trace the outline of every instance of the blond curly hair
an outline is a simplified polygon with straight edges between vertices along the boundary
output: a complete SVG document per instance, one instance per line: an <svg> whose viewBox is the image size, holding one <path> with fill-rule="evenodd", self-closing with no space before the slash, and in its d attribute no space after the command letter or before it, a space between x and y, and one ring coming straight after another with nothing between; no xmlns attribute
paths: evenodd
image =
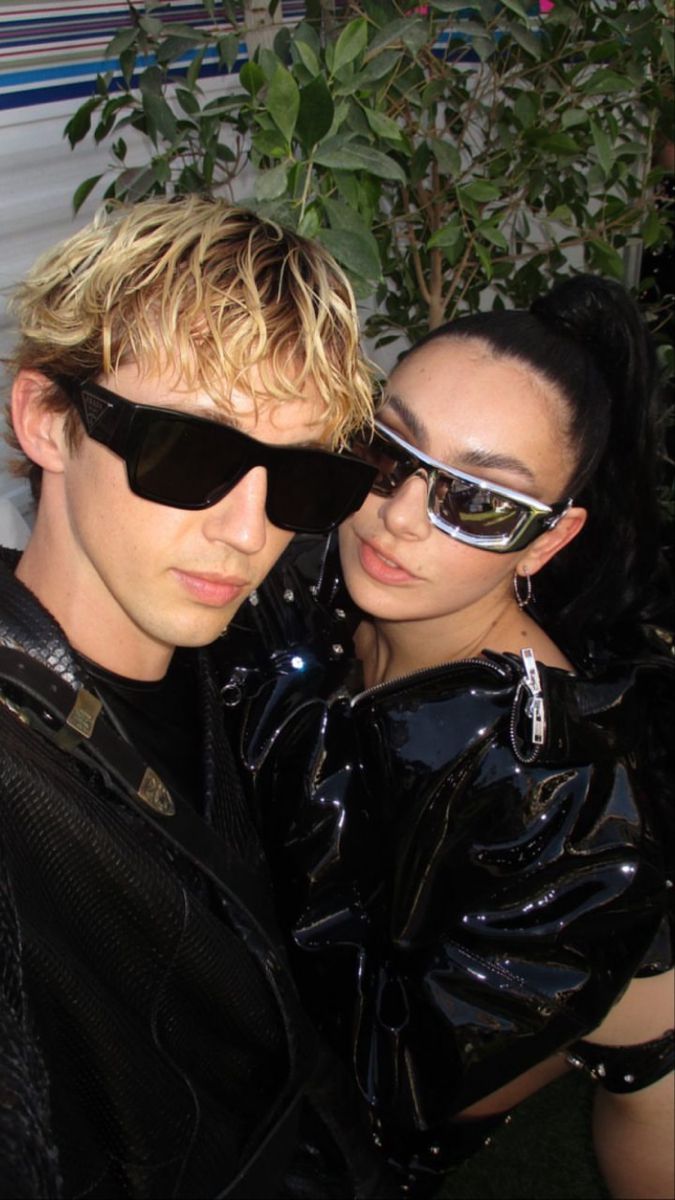
<svg viewBox="0 0 675 1200"><path fill-rule="evenodd" d="M204 390L227 412L228 399L235 386L262 402L296 399L309 380L322 398L326 433L334 447L344 446L354 430L370 422L372 411L372 374L360 351L357 313L350 283L323 247L270 221L219 200L190 195L171 199L154 199L101 211L90 224L43 255L15 291L10 305L19 325L20 339L8 361L12 370L37 369L53 382L45 401L62 411L71 407L58 379L93 379L131 360L147 372L170 373L186 390ZM13 464L13 470L39 484L40 468L23 456ZM74 444L81 428L73 411L68 425ZM11 431L9 442L20 450Z"/></svg>

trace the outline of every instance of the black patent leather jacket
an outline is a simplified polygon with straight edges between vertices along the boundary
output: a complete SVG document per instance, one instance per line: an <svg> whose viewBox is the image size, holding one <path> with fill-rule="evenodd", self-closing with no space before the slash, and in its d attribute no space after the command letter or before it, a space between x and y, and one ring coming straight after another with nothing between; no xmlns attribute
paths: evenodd
<svg viewBox="0 0 675 1200"><path fill-rule="evenodd" d="M672 890L666 876L668 811L672 812L672 764L666 763L667 710L673 707L673 662L663 655L631 663L612 661L581 675L539 665L545 728L542 744L535 744L533 696L518 656L501 653L430 669L369 690L353 692L349 609L330 553L315 578L316 550L300 541L242 619L250 631L248 658L242 657L243 627L237 629L237 660L223 663L223 692L267 827L280 901L297 950L295 960L303 1000L353 1070L370 1107L376 1137L393 1157L415 1167L440 1167L453 1159L451 1116L597 1027L635 974L667 970L672 958L664 920Z"/></svg>

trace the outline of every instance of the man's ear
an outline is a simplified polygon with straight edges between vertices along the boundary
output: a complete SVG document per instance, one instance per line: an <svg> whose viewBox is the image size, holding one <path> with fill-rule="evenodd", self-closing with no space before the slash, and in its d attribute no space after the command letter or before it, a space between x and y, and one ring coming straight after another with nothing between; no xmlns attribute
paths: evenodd
<svg viewBox="0 0 675 1200"><path fill-rule="evenodd" d="M553 528L546 531L531 543L523 553L516 567L516 573L522 575L533 575L537 572L579 534L587 519L587 510L580 507L568 509Z"/></svg>
<svg viewBox="0 0 675 1200"><path fill-rule="evenodd" d="M41 372L25 369L19 371L14 381L11 396L11 407L13 427L18 441L27 457L46 471L62 474L68 454L64 428L66 414L62 411L54 410L47 401L47 394L53 385Z"/></svg>

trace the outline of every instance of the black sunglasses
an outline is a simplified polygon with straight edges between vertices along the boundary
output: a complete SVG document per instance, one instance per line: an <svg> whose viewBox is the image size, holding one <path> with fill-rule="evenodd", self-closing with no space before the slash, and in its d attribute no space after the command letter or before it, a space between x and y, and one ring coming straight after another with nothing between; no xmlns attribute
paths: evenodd
<svg viewBox="0 0 675 1200"><path fill-rule="evenodd" d="M430 458L378 420L371 438L360 436L353 444L354 451L378 471L371 490L381 496L390 496L413 475L424 476L427 486L427 512L430 522L446 534L470 546L495 552L510 552L524 548L546 529L553 528L572 503L572 499L549 505L512 489L497 485Z"/></svg>
<svg viewBox="0 0 675 1200"><path fill-rule="evenodd" d="M376 470L357 457L320 449L266 444L222 423L174 410L134 403L97 384L59 379L60 386L66 391L81 416L88 435L120 456L126 464L129 486L136 495L159 504L186 510L200 510L217 504L253 467L262 466L267 470L266 515L275 526L293 532L326 533L361 506L375 478Z"/></svg>

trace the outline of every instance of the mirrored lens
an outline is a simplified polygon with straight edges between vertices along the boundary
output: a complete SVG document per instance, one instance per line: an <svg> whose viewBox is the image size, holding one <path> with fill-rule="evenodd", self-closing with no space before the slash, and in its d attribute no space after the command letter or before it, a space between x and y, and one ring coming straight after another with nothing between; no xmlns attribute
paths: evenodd
<svg viewBox="0 0 675 1200"><path fill-rule="evenodd" d="M518 525L523 515L523 510L514 502L477 485L440 472L437 476L431 502L433 512L445 522L469 534L488 537L511 534Z"/></svg>

